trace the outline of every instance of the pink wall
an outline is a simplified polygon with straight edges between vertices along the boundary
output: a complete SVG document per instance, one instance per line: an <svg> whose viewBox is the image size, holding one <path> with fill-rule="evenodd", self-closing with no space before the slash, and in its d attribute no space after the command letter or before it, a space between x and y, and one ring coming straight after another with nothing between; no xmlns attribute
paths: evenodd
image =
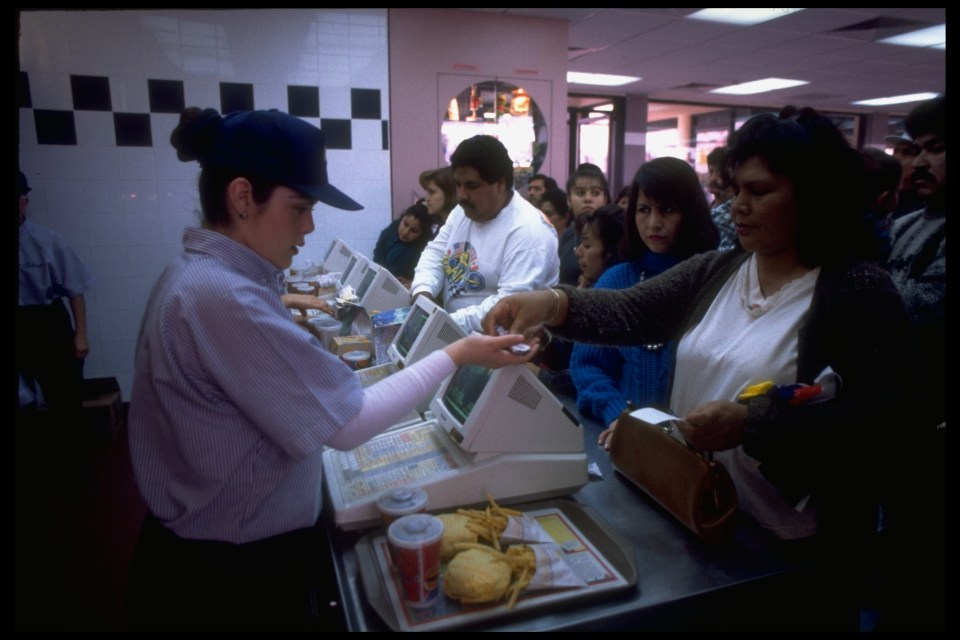
<svg viewBox="0 0 960 640"><path fill-rule="evenodd" d="M568 173L567 162L568 134L566 124L567 83L567 23L563 21L507 16L493 13L437 9L390 9L388 16L390 108L391 189L394 215L412 202L413 193L422 193L417 177L423 170L441 166L443 162L440 149L440 124L448 102L454 94L446 95L448 86L468 87L471 82L495 79L504 80L526 88L542 110L547 121L548 151L541 172L563 181Z"/></svg>

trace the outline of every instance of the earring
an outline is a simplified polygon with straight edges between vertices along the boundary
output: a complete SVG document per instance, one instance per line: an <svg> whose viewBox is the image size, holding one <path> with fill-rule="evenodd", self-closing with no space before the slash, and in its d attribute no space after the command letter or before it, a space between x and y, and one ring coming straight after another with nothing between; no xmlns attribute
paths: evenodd
<svg viewBox="0 0 960 640"><path fill-rule="evenodd" d="M247 212L248 211L244 210L240 212L239 215L241 219L246 219L247 215Z"/></svg>

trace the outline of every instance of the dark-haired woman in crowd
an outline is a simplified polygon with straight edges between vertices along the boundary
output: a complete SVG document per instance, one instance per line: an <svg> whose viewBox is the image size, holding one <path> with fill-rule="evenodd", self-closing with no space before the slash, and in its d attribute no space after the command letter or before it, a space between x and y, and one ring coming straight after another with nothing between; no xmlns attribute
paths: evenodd
<svg viewBox="0 0 960 640"><path fill-rule="evenodd" d="M575 248L574 255L578 262L579 271L578 288L591 288L607 269L621 262L620 255L620 247L624 229L623 210L615 204L606 204L588 213L582 214L575 222L579 242ZM576 394L570 374L571 356L575 345L570 339L547 337L539 362L541 366L541 379L552 386L554 390L572 395Z"/></svg>
<svg viewBox="0 0 960 640"><path fill-rule="evenodd" d="M568 177L566 192L570 211L575 223L582 216L591 212L600 207L609 203L609 187L605 176L596 165L588 164L583 164ZM559 283L578 287L580 274L578 262L572 252L561 254L561 262ZM574 243L574 247L579 244L580 239L578 234Z"/></svg>
<svg viewBox="0 0 960 640"><path fill-rule="evenodd" d="M579 288L593 287L604 273L611 267L620 263L620 247L624 231L624 212L617 204L607 204L579 217L575 224L580 241L575 251L580 269Z"/></svg>
<svg viewBox="0 0 960 640"><path fill-rule="evenodd" d="M560 283L576 283L579 275L579 268L575 253L578 237L574 222L574 216L569 206L567 195L561 188L547 188L541 196L539 202L539 208L555 228L558 236L558 255L560 263L559 278Z"/></svg>
<svg viewBox="0 0 960 640"><path fill-rule="evenodd" d="M365 390L347 366L292 320L281 299L283 273L314 228L313 207L317 202L352 211L362 207L327 182L324 134L306 121L275 110L235 112L223 117L213 109L185 111L170 139L181 161L199 160L202 226L184 230L184 252L164 272L151 292L138 340L129 421L130 452L135 479L148 511L131 563L127 605L131 629L200 630L328 629L336 620L316 620L313 611L324 586L320 578L328 571L322 527L316 526L322 505L322 453L325 446L350 450L397 422L462 363L498 366L526 361L504 349L520 341L519 336L468 336Z"/></svg>
<svg viewBox="0 0 960 640"><path fill-rule="evenodd" d="M419 183L426 193L423 202L430 217L430 239L435 238L439 230L445 223L450 213L457 204L456 185L453 175L453 171L449 166L436 169L426 170L419 175Z"/></svg>
<svg viewBox="0 0 960 640"><path fill-rule="evenodd" d="M862 212L862 167L856 152L829 119L808 108L754 116L737 132L730 152L736 196L731 209L740 245L729 252L705 252L624 291L562 287L513 295L498 302L485 319L484 330L491 334L495 323L519 332L545 324L565 337L607 345L639 345L679 340L669 407L679 417L678 430L691 445L710 452L728 468L737 488L739 509L781 540L801 568L814 569L812 586L799 592L811 599L797 602L798 612L816 614L809 622L820 628L857 629L859 619L858 582L863 577L865 542L875 537L883 477L891 472L891 436L898 431L909 369L908 322L904 304L888 274L874 263L860 258L873 241Z"/></svg>
<svg viewBox="0 0 960 640"><path fill-rule="evenodd" d="M431 221L426 204L417 203L407 208L400 217L395 220L382 231L375 246L373 257L374 262L386 268L405 286L409 288L417 263L424 248L432 237L430 229Z"/></svg>
<svg viewBox="0 0 960 640"><path fill-rule="evenodd" d="M626 185L624 185L618 193L614 201L617 204L625 211L627 211L629 207L629 202L631 187L630 183Z"/></svg>
<svg viewBox="0 0 960 640"><path fill-rule="evenodd" d="M625 289L659 274L692 255L716 248L719 238L696 173L689 164L676 158L664 157L642 164L628 188L629 216L624 216L623 256L627 261L606 271L596 284L598 288ZM577 407L584 415L600 419L608 428L600 436L599 444L606 447L619 415L628 405L665 407L668 402L669 386L672 377L675 340L621 348L580 343L574 346L570 364L571 375L577 390Z"/></svg>

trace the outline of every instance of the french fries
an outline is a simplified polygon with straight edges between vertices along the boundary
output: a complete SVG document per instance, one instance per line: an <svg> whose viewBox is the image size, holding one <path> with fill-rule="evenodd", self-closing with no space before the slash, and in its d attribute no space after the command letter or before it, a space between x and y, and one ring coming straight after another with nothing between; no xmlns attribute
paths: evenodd
<svg viewBox="0 0 960 640"><path fill-rule="evenodd" d="M459 597L462 602L476 603L486 601L493 601L507 598L507 609L513 609L521 592L529 585L536 570L536 557L532 549L525 545L514 545L504 552L501 548L499 540L507 526L509 518L522 516L522 512L499 506L488 492L487 497L489 505L483 509L458 509L456 513L469 519L465 527L477 535L478 542L457 542L452 545L455 554L467 550L478 550L490 555L494 559L504 562L510 568L511 582L505 591L492 590L488 593L469 598Z"/></svg>
<svg viewBox="0 0 960 640"><path fill-rule="evenodd" d="M521 591L528 586L536 570L536 557L532 549L526 545L517 545L509 548L506 554L515 578L507 590L509 597L507 606L508 610L512 609L515 605Z"/></svg>
<svg viewBox="0 0 960 640"><path fill-rule="evenodd" d="M499 506L488 492L487 497L490 504L484 510L472 509L458 509L457 513L469 518L468 528L478 535L479 539L487 540L497 551L501 551L499 539L507 525L508 516L520 516L521 512Z"/></svg>

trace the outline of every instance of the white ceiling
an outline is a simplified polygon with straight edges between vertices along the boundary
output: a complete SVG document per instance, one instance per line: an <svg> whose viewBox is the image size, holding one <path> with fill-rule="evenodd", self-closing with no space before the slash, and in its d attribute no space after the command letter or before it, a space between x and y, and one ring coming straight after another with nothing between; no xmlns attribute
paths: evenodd
<svg viewBox="0 0 960 640"><path fill-rule="evenodd" d="M569 70L639 76L641 81L615 88L570 84L567 92L647 95L650 100L720 105L737 105L778 109L787 104L810 106L825 111L856 113L882 112L903 116L917 103L880 107L867 107L850 104L857 100L923 92L943 93L946 89L946 50L926 49L879 43L879 39L946 22L946 8L902 8L880 9L840 8L811 8L748 28L684 18L696 8L605 9L468 9L534 18L563 20L569 23L568 52ZM713 88L768 77L808 80L807 85L751 96L729 96L708 93Z"/></svg>

